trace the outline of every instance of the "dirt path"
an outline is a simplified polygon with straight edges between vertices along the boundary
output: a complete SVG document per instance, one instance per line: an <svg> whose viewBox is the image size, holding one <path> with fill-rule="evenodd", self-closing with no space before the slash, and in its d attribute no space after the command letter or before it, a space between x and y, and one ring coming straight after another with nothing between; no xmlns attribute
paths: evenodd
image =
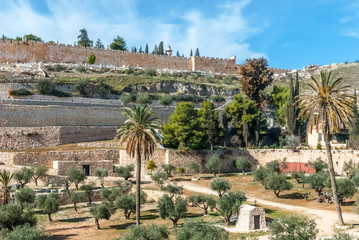
<svg viewBox="0 0 359 240"><path fill-rule="evenodd" d="M317 224L317 227L319 231L319 236L329 236L333 234L335 229L335 224L338 223L337 219L338 219L337 215L335 211L324 210L320 210L316 209L297 206L285 204L278 203L261 199L259 199L252 196L247 196L249 202L253 202L255 198L258 203L259 204L271 206L286 210L293 211L306 215L311 218L314 219ZM177 183L181 185L187 190L206 194L210 194L217 195L216 192L208 188L194 184L194 183L181 181ZM359 219L358 215L349 213L343 213L343 216L346 223L358 223Z"/></svg>

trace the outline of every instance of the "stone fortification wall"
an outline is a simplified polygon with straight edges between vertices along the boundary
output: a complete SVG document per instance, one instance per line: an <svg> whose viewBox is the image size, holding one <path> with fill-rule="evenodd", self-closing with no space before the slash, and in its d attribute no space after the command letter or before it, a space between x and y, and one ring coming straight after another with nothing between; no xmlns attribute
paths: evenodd
<svg viewBox="0 0 359 240"><path fill-rule="evenodd" d="M125 66L149 68L201 71L205 71L229 73L234 73L235 67L235 60L231 59L221 59L197 57L188 58L163 56L150 54L136 53L108 50L101 50L93 48L89 48L60 44L61 45L29 41L28 42L6 41L0 41L0 62L53 62L76 63L87 63L88 56L92 53L96 55L96 64L111 65L121 67Z"/></svg>
<svg viewBox="0 0 359 240"><path fill-rule="evenodd" d="M53 146L72 143L88 141L108 140L114 138L116 131L116 127L83 126L50 126L46 127L0 127L0 149L18 149L35 148L49 146Z"/></svg>
<svg viewBox="0 0 359 240"><path fill-rule="evenodd" d="M118 105L118 107L110 106L106 107L94 106L83 106L79 105L73 106L62 103L58 103L58 105L54 105L50 102L48 103L52 105L24 105L4 104L0 104L0 116L6 116L0 123L0 127L21 127L44 126L120 126L126 119L122 112L124 105ZM161 119L161 121L167 121L169 116L173 113L174 108L168 107L166 108L158 106L152 106L155 115Z"/></svg>

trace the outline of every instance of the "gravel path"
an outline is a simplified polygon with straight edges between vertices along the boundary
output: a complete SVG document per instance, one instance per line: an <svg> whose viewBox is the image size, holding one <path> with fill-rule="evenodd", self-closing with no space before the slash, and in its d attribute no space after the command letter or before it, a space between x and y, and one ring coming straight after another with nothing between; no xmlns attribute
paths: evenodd
<svg viewBox="0 0 359 240"><path fill-rule="evenodd" d="M255 198L258 203L261 204L275 207L286 210L293 211L306 215L311 218L314 219L317 224L317 227L319 231L319 236L329 236L333 234L335 229L335 224L338 223L337 219L337 215L335 211L325 210L320 210L312 208L303 207L279 203L261 199L256 198L252 196L247 196L249 202L253 202ZM192 191L206 194L210 194L217 195L217 193L209 188L203 187L204 186L199 186L190 182L179 182L178 184L182 185L186 189ZM359 217L357 214L347 213L343 213L343 216L346 223L359 223ZM260 239L266 239L265 237Z"/></svg>

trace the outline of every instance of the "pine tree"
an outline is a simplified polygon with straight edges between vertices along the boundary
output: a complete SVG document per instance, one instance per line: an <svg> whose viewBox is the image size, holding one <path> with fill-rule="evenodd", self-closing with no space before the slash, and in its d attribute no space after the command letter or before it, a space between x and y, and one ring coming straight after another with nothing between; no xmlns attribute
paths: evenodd
<svg viewBox="0 0 359 240"><path fill-rule="evenodd" d="M164 55L164 49L163 42L162 40L159 44L158 51L158 55Z"/></svg>
<svg viewBox="0 0 359 240"><path fill-rule="evenodd" d="M193 56L193 52L191 48L190 53L190 57L192 57Z"/></svg>
<svg viewBox="0 0 359 240"><path fill-rule="evenodd" d="M94 42L90 40L88 36L87 30L85 28L78 30L80 31L80 35L78 37L79 41L78 39L78 44L79 46L88 47L92 47L93 43Z"/></svg>
<svg viewBox="0 0 359 240"><path fill-rule="evenodd" d="M145 48L145 53L148 54L149 54L149 48L147 42Z"/></svg>
<svg viewBox="0 0 359 240"><path fill-rule="evenodd" d="M215 106L214 105L210 100L206 100L201 103L201 107L202 107L199 111L200 120L202 124L202 126L205 131L207 136L207 140L211 147L211 150L213 150L213 144L215 144L218 140L218 139L222 134L222 130L220 126L219 116L219 112L215 110Z"/></svg>
<svg viewBox="0 0 359 240"><path fill-rule="evenodd" d="M198 49L197 47L195 54L196 57L200 57L199 47Z"/></svg>
<svg viewBox="0 0 359 240"><path fill-rule="evenodd" d="M104 45L102 43L100 39L97 39L95 46L95 48L100 49L104 49Z"/></svg>
<svg viewBox="0 0 359 240"><path fill-rule="evenodd" d="M178 50L176 53L177 58L178 57L180 57L180 54Z"/></svg>
<svg viewBox="0 0 359 240"><path fill-rule="evenodd" d="M297 119L299 111L299 110L296 103L295 105L296 97L299 93L299 88L298 71L296 74L296 78L295 87L293 82L293 78L291 76L290 85L290 90L288 102L287 107L287 122L288 130L291 135L299 135L299 122Z"/></svg>
<svg viewBox="0 0 359 240"><path fill-rule="evenodd" d="M139 48L139 53L143 53L143 50L141 45Z"/></svg>
<svg viewBox="0 0 359 240"><path fill-rule="evenodd" d="M155 45L153 50L152 53L153 54L158 54L158 49L157 45Z"/></svg>

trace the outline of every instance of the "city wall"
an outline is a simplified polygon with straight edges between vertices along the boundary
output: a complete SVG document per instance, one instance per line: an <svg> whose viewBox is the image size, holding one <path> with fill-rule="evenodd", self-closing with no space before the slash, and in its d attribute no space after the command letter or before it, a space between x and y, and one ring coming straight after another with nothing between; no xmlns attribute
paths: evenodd
<svg viewBox="0 0 359 240"><path fill-rule="evenodd" d="M60 44L48 44L40 42L32 42L34 41L23 42L11 41L7 40L5 41L0 41L0 62L42 62L87 63L88 56L92 53L96 56L96 64L109 65L120 67L126 66L161 69L171 69L191 71L205 71L212 72L233 73L237 73L237 66L234 59L207 58L201 57L183 58L185 57L173 57L158 55L139 53L126 52L113 50L102 50L94 48L88 48L76 46Z"/></svg>

